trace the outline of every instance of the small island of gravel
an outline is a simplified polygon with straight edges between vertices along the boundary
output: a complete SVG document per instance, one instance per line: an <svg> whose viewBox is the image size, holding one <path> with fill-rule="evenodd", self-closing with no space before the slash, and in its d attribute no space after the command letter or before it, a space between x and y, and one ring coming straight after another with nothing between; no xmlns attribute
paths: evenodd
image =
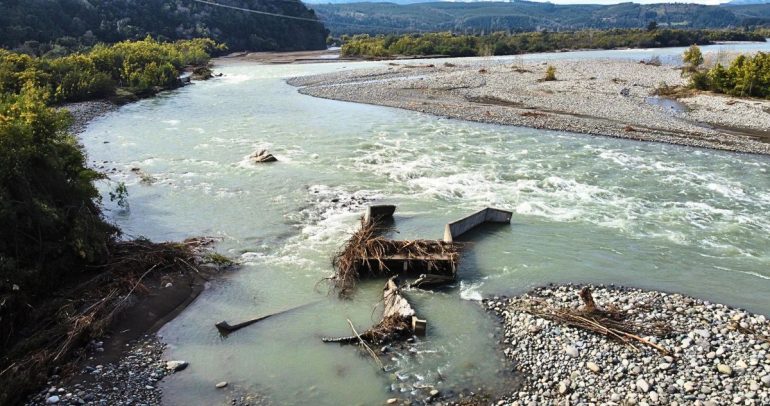
<svg viewBox="0 0 770 406"><path fill-rule="evenodd" d="M300 87L301 93L318 97L401 108L447 117L488 123L503 124L668 143L749 153L770 154L770 101L754 99L738 99L720 95L702 93L679 99L678 103L655 97L656 90L663 85L672 87L685 85L687 81L676 67L612 60L594 60L509 63L495 60L485 61L425 64L391 63L386 67L345 71L290 79L289 84ZM548 64L556 68L556 81L543 81Z"/></svg>
<svg viewBox="0 0 770 406"><path fill-rule="evenodd" d="M487 310L498 315L504 327L501 345L505 354L525 379L523 386L505 398L498 400L498 405L561 404L649 405L770 405L770 324L765 316L680 295L626 288L599 287L592 291L597 305L611 306L630 323L666 326L670 332L661 337L642 337L670 352L663 354L651 347L636 343L632 346L596 333L537 316L525 310L533 303L563 309L577 309L581 304L577 286L566 285L540 288L516 298L494 298L482 302Z"/></svg>

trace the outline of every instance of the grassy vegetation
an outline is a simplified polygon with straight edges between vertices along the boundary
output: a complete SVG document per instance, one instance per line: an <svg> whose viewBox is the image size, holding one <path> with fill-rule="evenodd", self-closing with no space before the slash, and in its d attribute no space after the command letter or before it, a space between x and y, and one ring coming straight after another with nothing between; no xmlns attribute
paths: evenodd
<svg viewBox="0 0 770 406"><path fill-rule="evenodd" d="M457 35L450 33L441 33L377 36L362 35L346 38L341 53L346 56L383 57L398 55L446 55L458 57L471 56L507 55L570 49L609 49L629 47L648 48L710 44L716 41L765 41L765 37L756 33L740 31L716 30L656 30L620 30L598 31L590 30L571 32L538 32L511 34L501 32L487 35Z"/></svg>

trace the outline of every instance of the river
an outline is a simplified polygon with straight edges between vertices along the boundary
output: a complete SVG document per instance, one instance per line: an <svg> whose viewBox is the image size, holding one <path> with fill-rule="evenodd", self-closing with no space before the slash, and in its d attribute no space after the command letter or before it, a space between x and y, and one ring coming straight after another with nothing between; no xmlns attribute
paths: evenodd
<svg viewBox="0 0 770 406"><path fill-rule="evenodd" d="M192 305L159 332L169 345L167 358L188 360L191 367L164 380L164 402L170 405L228 403L230 393L257 393L272 404L378 404L423 385L444 390L482 390L493 393L511 388L511 376L496 349L496 322L476 303L481 297L522 293L532 287L553 282L616 284L679 292L770 315L770 158L659 144L449 120L410 111L312 98L285 83L285 78L368 65L352 62L297 65L263 65L229 62L215 68L225 76L125 106L92 122L80 137L94 165L117 169L101 186L107 215L130 236L145 236L154 240L174 240L203 235L223 238L216 250L242 262L242 267L214 281ZM395 203L398 238L441 238L444 224L487 205L514 211L512 225L475 234L461 261L458 284L439 292L407 291L419 314L428 321L428 335L409 351L393 353L385 373L355 348L321 343L322 336L349 335L348 317L362 330L376 322L383 281L364 281L351 301L343 301L330 294L322 279L331 274L330 257L353 229L367 202ZM682 49L540 54L523 58L641 58L657 55L675 57ZM255 324L223 339L213 326L218 320L238 321L307 303L312 306ZM105 195L120 180L128 186L130 208L120 208ZM262 147L279 157L276 164L253 165L246 157ZM154 179L150 184L130 170L137 167ZM213 387L219 381L230 382L225 391ZM726 48L767 47L767 43Z"/></svg>

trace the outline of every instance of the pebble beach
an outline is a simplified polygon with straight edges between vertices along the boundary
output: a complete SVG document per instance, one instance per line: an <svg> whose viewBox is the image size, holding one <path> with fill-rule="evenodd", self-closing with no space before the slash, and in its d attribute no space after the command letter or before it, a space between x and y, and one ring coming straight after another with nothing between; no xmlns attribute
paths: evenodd
<svg viewBox="0 0 770 406"><path fill-rule="evenodd" d="M539 288L516 298L494 298L482 302L486 309L497 316L504 327L501 347L515 369L525 377L525 382L520 390L496 401L498 405L592 404L617 405L770 405L770 323L765 316L730 307L676 294L617 287L595 287L592 295L599 306L613 304L630 322L643 323L659 322L671 326L672 332L664 337L643 337L671 352L667 356L648 346L626 344L599 334L535 316L522 310L521 304L534 300L553 306L576 309L581 305L578 286L565 285Z"/></svg>
<svg viewBox="0 0 770 406"><path fill-rule="evenodd" d="M300 93L324 98L394 107L429 113L437 116L483 122L659 142L748 153L770 154L770 100L740 99L705 93L672 101L665 99L663 103L654 95L660 86L674 87L685 85L687 81L676 67L614 60L532 62L506 63L489 60L472 62L400 63L392 62L385 67L345 71L290 79L287 83L300 87ZM556 81L542 81L549 65L556 67Z"/></svg>

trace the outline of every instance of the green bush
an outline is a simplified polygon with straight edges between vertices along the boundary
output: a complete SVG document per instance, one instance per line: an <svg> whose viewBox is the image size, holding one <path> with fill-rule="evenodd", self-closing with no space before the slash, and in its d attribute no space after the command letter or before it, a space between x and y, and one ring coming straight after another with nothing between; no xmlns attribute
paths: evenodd
<svg viewBox="0 0 770 406"><path fill-rule="evenodd" d="M0 99L0 225L0 289L0 294L14 284L27 292L54 287L67 273L82 269L77 264L98 262L105 256L108 242L116 230L101 219L99 209L95 202L99 195L92 182L102 176L86 167L84 155L75 140L68 132L69 114L46 106L49 96L45 91L28 84L17 94L4 94Z"/></svg>
<svg viewBox="0 0 770 406"><path fill-rule="evenodd" d="M751 97L770 98L770 54L762 52L752 55L740 55L732 61L726 69L720 63L706 71L698 71L692 74L689 84L694 88L745 97Z"/></svg>
<svg viewBox="0 0 770 406"><path fill-rule="evenodd" d="M0 93L19 93L25 84L30 83L37 87L47 89L50 96L50 101L56 103L78 101L104 97L114 94L117 89L123 87L134 93L142 94L151 93L158 89L169 89L179 86L177 78L182 70L188 65L205 65L210 60L209 53L224 50L223 46L206 39L197 39L165 43L149 38L139 41L126 41L111 45L97 45L86 53L70 55L52 59L31 57L27 55L0 50Z"/></svg>

